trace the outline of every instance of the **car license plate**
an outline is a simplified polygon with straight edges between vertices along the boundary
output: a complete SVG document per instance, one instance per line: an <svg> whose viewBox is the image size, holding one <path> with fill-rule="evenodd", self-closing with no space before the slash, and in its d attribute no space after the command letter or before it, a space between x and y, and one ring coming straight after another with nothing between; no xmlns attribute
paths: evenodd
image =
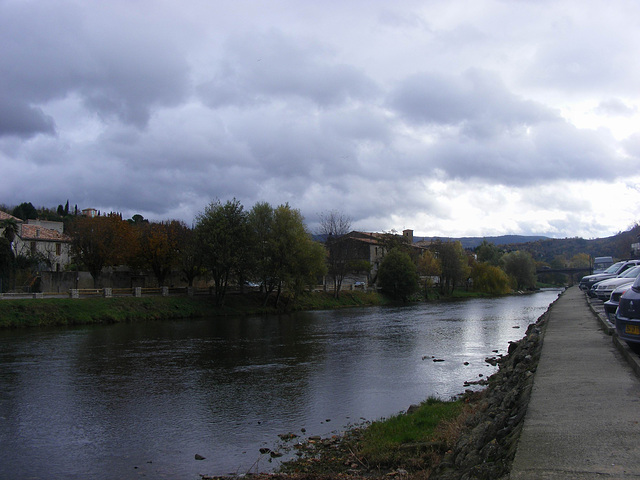
<svg viewBox="0 0 640 480"><path fill-rule="evenodd" d="M628 325L628 323L625 327L625 333L635 335L640 335L640 326L632 325Z"/></svg>

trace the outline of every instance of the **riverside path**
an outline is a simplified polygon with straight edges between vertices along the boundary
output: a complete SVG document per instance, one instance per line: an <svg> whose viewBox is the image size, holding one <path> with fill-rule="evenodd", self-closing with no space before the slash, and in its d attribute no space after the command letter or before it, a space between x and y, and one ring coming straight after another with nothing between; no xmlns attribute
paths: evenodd
<svg viewBox="0 0 640 480"><path fill-rule="evenodd" d="M615 345L616 339L606 334L600 327L598 316L589 308L585 294L576 287L570 287L551 307L531 395L509 480L594 479L621 479L640 478L640 379L635 373L630 363L637 362L637 357L627 360Z"/></svg>

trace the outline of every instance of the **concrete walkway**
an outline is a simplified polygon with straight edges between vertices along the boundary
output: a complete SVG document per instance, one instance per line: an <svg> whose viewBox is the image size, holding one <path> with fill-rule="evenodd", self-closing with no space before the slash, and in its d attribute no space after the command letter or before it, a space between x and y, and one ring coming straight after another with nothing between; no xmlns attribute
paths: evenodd
<svg viewBox="0 0 640 480"><path fill-rule="evenodd" d="M585 295L578 287L570 287L551 307L538 366L534 379L533 389L511 473L510 480L581 479L619 479L640 478L640 380L630 363L639 361L628 349L623 354L615 344L617 339L608 335L601 327L601 318L590 308Z"/></svg>

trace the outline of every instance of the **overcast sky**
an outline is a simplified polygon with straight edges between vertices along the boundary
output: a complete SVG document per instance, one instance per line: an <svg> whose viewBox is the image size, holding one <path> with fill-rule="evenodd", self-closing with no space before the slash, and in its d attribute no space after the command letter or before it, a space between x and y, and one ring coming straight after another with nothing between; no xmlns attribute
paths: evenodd
<svg viewBox="0 0 640 480"><path fill-rule="evenodd" d="M163 0L0 0L0 204L13 205L26 202L54 208L65 203L159 220L180 219L189 224L212 201L236 198L249 210L258 200L300 208L311 230L317 229L318 213L336 209L351 218L354 230L378 231L412 229L420 236L487 236L505 234L537 234L559 237L601 238L629 228L640 219L640 4L637 0L449 0L445 1Z"/></svg>

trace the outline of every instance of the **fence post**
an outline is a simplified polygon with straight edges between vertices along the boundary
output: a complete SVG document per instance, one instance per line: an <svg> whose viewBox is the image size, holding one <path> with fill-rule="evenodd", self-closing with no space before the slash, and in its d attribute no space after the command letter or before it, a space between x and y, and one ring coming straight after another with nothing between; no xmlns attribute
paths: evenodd
<svg viewBox="0 0 640 480"><path fill-rule="evenodd" d="M70 288L69 293L70 298L75 299L79 299L79 290L77 289L71 289Z"/></svg>
<svg viewBox="0 0 640 480"><path fill-rule="evenodd" d="M133 289L133 293L134 297L141 297L142 295L142 288L140 287L134 287Z"/></svg>

